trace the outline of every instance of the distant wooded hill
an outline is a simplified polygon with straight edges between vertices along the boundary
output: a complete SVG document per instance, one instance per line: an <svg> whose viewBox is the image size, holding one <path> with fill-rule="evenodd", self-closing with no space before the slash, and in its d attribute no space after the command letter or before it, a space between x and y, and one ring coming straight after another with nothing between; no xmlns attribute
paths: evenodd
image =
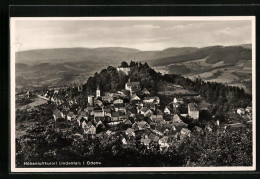
<svg viewBox="0 0 260 179"><path fill-rule="evenodd" d="M172 63L182 62L186 61L195 60L207 57L207 63L215 63L219 61L223 61L226 63L232 63L236 62L240 59L251 59L251 45L245 44L246 45L222 47L224 46L216 46L201 48L190 47L172 48L168 48L164 50L160 51L141 51L136 49L128 48L115 47L93 48L94 49L86 48L69 48L47 49L42 49L16 52L16 63L40 63L45 62L52 63L56 62L87 61L98 61L102 62L106 60L112 63L117 63L123 61L129 62L130 60L141 61L147 61L152 60L148 63L153 66L157 66L168 65Z"/></svg>
<svg viewBox="0 0 260 179"><path fill-rule="evenodd" d="M16 52L16 65L17 85L24 86L39 86L53 84L51 85L76 82L81 83L86 82L87 78L95 73L95 72L107 67L108 65L117 66L123 61L129 62L132 61L145 61L159 72L172 74L172 73L184 75L188 77L197 77L202 79L232 84L240 86L249 86L250 89L251 80L250 77L252 73L252 53L251 44L242 44L244 45L230 46L214 46L201 48L191 47L170 48L160 51L141 51L136 49L119 47L87 48L70 48L48 49L42 49Z"/></svg>

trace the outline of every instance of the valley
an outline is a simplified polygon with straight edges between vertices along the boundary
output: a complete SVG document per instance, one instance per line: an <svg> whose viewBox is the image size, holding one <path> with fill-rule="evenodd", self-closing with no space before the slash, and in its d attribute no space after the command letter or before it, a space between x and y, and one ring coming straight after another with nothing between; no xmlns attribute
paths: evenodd
<svg viewBox="0 0 260 179"><path fill-rule="evenodd" d="M220 46L216 46L200 48L187 47L179 48L170 48L160 51L141 51L136 49L116 47L107 47L90 49L88 48L50 49L44 49L16 52L16 89L40 87L59 86L65 83L68 84L80 85L86 83L87 79L97 71L101 70L108 66L119 65L123 61L129 62L132 61L145 61L157 71L163 74L179 74L192 79L198 78L207 81L213 81L241 87L247 92L251 94L252 86L252 82L251 78L252 72L252 65L251 44L244 44L239 46L230 46L226 47Z"/></svg>

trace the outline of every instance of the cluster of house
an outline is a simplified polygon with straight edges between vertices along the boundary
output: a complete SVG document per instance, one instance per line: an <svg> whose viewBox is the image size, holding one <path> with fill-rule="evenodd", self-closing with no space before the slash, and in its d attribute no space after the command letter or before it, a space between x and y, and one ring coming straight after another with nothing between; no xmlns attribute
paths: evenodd
<svg viewBox="0 0 260 179"><path fill-rule="evenodd" d="M236 111L236 113L242 116L243 115L248 115L251 119L252 115L252 107L248 106L245 108L238 108Z"/></svg>
<svg viewBox="0 0 260 179"><path fill-rule="evenodd" d="M158 107L160 104L160 98L157 96L151 96L149 91L146 88L142 89L139 82L132 82L128 81L125 85L125 89L121 90L116 93L111 93L107 92L102 96L99 87L97 87L96 94L88 96L88 106L84 109L78 109L76 113L68 110L61 110L55 109L53 112L53 116L55 121L59 118L64 118L70 121L77 121L77 124L82 127L85 134L96 135L98 128L103 129L102 131L106 131L106 126L113 126L121 124L125 125L127 127L121 140L123 144L127 144L127 142L137 136L141 136L141 143L148 148L155 143L159 145L161 150L166 149L171 145L173 140L178 141L190 136L191 131L188 129L188 125L181 120L179 115L175 113L175 109L184 103L182 98L174 98L173 102L162 111ZM188 106L188 114L185 114L197 120L199 116L199 112L195 103L190 103ZM170 116L170 120L165 120L164 115ZM113 132L108 130L105 132L109 135Z"/></svg>

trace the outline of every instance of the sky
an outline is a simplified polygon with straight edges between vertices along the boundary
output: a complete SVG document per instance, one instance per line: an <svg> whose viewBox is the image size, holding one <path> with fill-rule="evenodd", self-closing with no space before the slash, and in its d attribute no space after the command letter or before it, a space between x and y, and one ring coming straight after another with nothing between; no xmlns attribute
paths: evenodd
<svg viewBox="0 0 260 179"><path fill-rule="evenodd" d="M128 47L146 51L155 50L162 50L171 47L201 47L217 45L221 45L226 46L230 45L247 44L251 43L251 20L208 21L166 20L109 20L52 20L17 20L15 23L15 51L20 51L36 49L57 48L64 48L83 47L87 48L110 47Z"/></svg>

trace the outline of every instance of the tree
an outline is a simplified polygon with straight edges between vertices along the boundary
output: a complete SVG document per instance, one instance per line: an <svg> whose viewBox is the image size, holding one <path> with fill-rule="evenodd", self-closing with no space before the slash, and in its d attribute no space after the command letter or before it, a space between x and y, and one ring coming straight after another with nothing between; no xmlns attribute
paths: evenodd
<svg viewBox="0 0 260 179"><path fill-rule="evenodd" d="M124 61L122 61L121 64L120 68L121 67L125 68L128 67L128 63Z"/></svg>

